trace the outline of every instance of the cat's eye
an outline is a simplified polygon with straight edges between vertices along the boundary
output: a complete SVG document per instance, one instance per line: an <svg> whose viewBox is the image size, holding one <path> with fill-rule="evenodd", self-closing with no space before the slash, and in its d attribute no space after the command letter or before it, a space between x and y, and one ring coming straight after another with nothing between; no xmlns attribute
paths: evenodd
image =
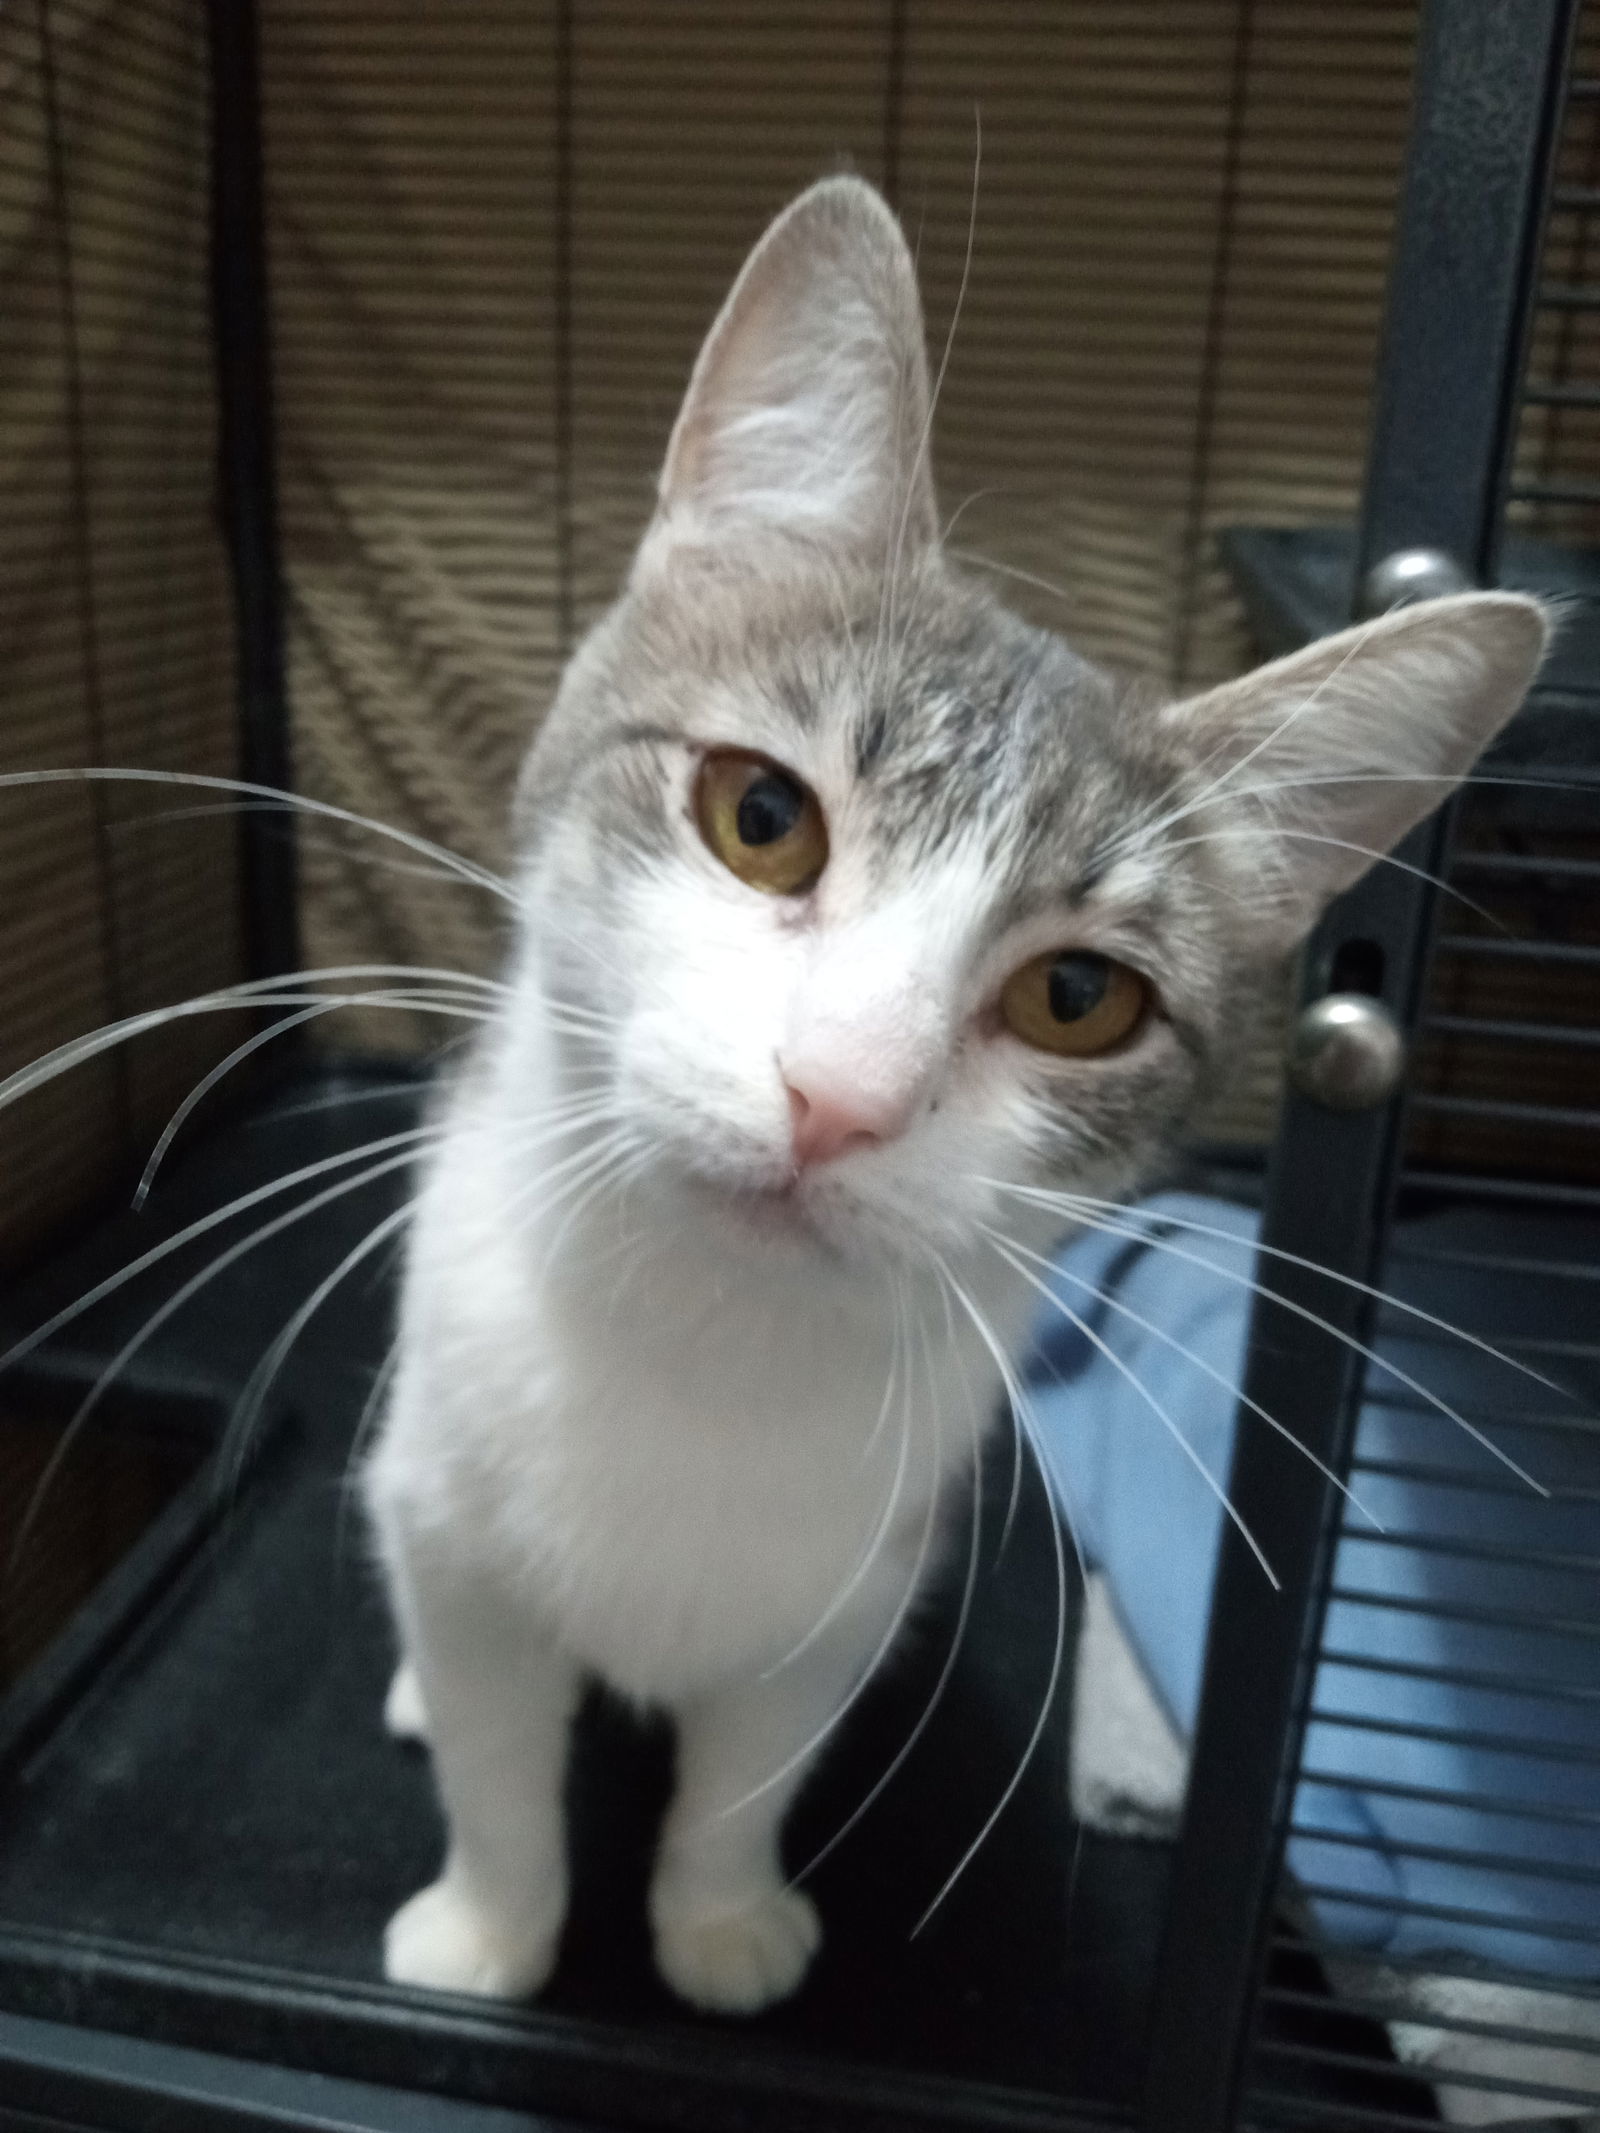
<svg viewBox="0 0 1600 2133"><path fill-rule="evenodd" d="M1090 1057L1111 1051L1132 1036L1149 1013L1153 995L1145 979L1128 966L1102 954L1085 950L1056 950L1037 956L1012 974L1000 993L1000 1014L1007 1028L1026 1043L1061 1056Z"/></svg>
<svg viewBox="0 0 1600 2133"><path fill-rule="evenodd" d="M828 856L827 831L819 802L806 786L786 770L762 756L735 750L715 750L707 754L700 768L695 795L696 819L706 845L742 882L771 895L793 895L809 887L821 873Z"/></svg>

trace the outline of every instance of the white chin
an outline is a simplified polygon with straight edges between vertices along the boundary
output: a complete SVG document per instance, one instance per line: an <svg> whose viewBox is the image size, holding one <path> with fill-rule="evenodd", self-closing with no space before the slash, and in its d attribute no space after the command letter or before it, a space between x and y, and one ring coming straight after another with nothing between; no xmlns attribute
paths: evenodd
<svg viewBox="0 0 1600 2133"><path fill-rule="evenodd" d="M753 1237L768 1240L818 1242L822 1237L813 1208L804 1190L792 1182L781 1186L744 1184L725 1178L698 1178L691 1181L691 1190L697 1202L713 1222L741 1240Z"/></svg>
<svg viewBox="0 0 1600 2133"><path fill-rule="evenodd" d="M742 1176L731 1170L711 1170L666 1152L657 1175L667 1192L669 1206L688 1213L699 1228L737 1252L759 1246L800 1250L835 1260L868 1257L878 1260L891 1245L896 1224L842 1181L825 1172L798 1179L775 1176L775 1167L754 1166Z"/></svg>
<svg viewBox="0 0 1600 2133"><path fill-rule="evenodd" d="M731 1176L691 1172L679 1175L681 1190L701 1225L739 1252L755 1246L799 1249L835 1257L860 1242L859 1225L834 1197L794 1181L774 1185L755 1177L745 1182Z"/></svg>

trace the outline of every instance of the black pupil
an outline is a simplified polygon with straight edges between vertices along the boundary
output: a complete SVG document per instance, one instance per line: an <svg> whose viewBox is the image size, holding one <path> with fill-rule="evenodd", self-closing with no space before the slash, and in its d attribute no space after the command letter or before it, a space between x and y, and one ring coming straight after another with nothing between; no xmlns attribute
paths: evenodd
<svg viewBox="0 0 1600 2133"><path fill-rule="evenodd" d="M791 781L774 772L767 772L756 778L745 791L738 804L736 819L738 833L743 845L757 847L769 845L788 835L798 822L804 805L803 791Z"/></svg>
<svg viewBox="0 0 1600 2133"><path fill-rule="evenodd" d="M1051 965L1048 976L1048 998L1051 1015L1059 1022L1071 1023L1084 1018L1100 1004L1106 993L1110 975L1110 964L1105 957L1087 952L1074 952L1060 955Z"/></svg>

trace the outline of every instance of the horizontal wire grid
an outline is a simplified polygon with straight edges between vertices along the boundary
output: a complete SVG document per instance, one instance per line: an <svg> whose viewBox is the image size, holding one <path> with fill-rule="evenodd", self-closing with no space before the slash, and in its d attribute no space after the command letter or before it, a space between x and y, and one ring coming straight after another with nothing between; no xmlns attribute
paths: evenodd
<svg viewBox="0 0 1600 2133"><path fill-rule="evenodd" d="M109 765L224 775L236 769L231 621L217 516L210 281L209 90L204 11L187 0L21 0L0 10L0 513L0 774ZM68 782L0 791L0 1077L106 1022L203 992L240 975L233 828L222 812L165 824L169 795ZM195 1455L129 1432L92 1430L66 1450L62 1414L7 1381L0 1407L0 1690L20 1676L181 1484ZM104 1202L109 1185L137 1172L173 1107L233 1041L216 1018L194 1018L65 1076L0 1114L0 1272L22 1265Z"/></svg>
<svg viewBox="0 0 1600 2133"><path fill-rule="evenodd" d="M1397 2129L1427 2117L1514 2124L1600 2110L1600 1080L1600 575L1588 577L1600 475L1600 266L1591 217L1600 203L1600 39L1591 16L1580 29L1579 80L1566 119L1512 490L1510 523L1570 602L1555 667L1528 714L1460 811L1441 935L1421 1027L1400 1196L1382 1281L1400 1297L1499 1350L1502 1362L1396 1307L1378 1311L1376 1345L1406 1376L1369 1369L1349 1483L1383 1530L1345 1506L1247 2089L1247 2117L1264 2125ZM1352 2041L1316 2026L1331 1994L1370 2026Z"/></svg>
<svg viewBox="0 0 1600 2133"><path fill-rule="evenodd" d="M1406 116L1415 9L1401 0L1105 0L1093 7L1041 7L1036 0L813 0L788 8L650 6L645 0L454 0L450 10L282 0L262 13L292 691L300 776L315 795L404 824L496 865L506 857L506 793L573 641L616 594L649 511L665 439L700 340L763 223L806 183L844 164L891 189L916 252L936 355L955 311L976 187L972 266L941 399L934 451L953 546L1010 601L1097 656L1197 687L1247 665L1251 651L1214 540L1226 522L1305 523L1354 510L1364 450L1367 397ZM314 961L419 960L487 969L500 951L494 913L468 898L319 847L304 854L308 948ZM1264 1142L1278 1094L1276 991L1209 1134ZM419 1045L427 1034L393 1015L362 1038Z"/></svg>
<svg viewBox="0 0 1600 2133"><path fill-rule="evenodd" d="M0 451L6 491L0 522L0 673L5 677L0 773L107 763L226 774L235 767L232 648L224 559L217 531L209 273L209 99L204 12L187 0L17 0L0 11ZM113 1017L155 1007L238 975L232 827L220 817L161 827L166 798L66 784L0 794L0 1075ZM14 1266L85 1213L145 1152L173 1105L229 1041L196 1019L54 1083L0 1116L0 1267Z"/></svg>

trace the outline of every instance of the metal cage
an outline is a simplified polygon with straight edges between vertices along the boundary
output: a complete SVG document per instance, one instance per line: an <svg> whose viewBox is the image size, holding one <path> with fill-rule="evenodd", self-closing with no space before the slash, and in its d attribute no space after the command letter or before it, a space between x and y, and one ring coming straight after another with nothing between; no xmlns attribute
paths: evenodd
<svg viewBox="0 0 1600 2133"><path fill-rule="evenodd" d="M1333 589L1358 616L1392 597L1396 556L1479 583L1516 582L1568 600L1560 648L1528 711L1464 796L1401 850L1410 872L1380 867L1327 918L1305 959L1307 1006L1353 969L1413 1036L1414 1066L1403 1102L1337 1118L1304 1093L1290 1094L1274 1151L1263 1234L1262 1284L1246 1385L1347 1476L1412 1485L1395 1529L1372 1532L1326 1484L1264 1434L1241 1442L1235 1497L1293 1548L1295 1603L1264 1607L1254 1566L1225 1542L1150 2080L1151 2124L1402 2124L1415 2115L1403 2085L1310 2100L1295 2077L1330 2056L1326 2040L1296 2030L1308 1957L1327 1963L1351 2003L1479 2046L1448 2084L1454 2099L1510 2097L1525 2117L1596 2107L1600 2076L1593 1984L1560 1957L1600 1943L1594 1867L1561 1843L1561 1831L1594 1826L1600 1711L1592 1671L1600 1566L1584 1516L1595 1499L1593 1285L1600 1275L1589 1101L1596 910L1593 584L1584 552L1527 535L1525 505L1586 502L1587 433L1541 434L1542 413L1596 405L1582 338L1540 330L1594 297L1558 266L1584 252L1592 79L1568 73L1577 9L1436 6L1426 16L1363 517L1355 543L1319 553L1316 538L1236 542L1266 629L1281 645ZM1345 1336L1379 1340L1399 1322L1373 1291L1404 1267L1475 1267L1503 1300L1492 1330L1520 1362L1567 1371L1561 1387L1478 1357L1462 1407L1488 1440L1552 1481L1539 1515L1518 1518L1532 1487L1480 1446L1463 1462L1419 1392L1294 1313L1317 1312ZM1332 1787L1350 1777L1420 1811L1398 1843L1457 1877L1449 1902L1397 1888L1360 1898L1307 1881L1352 1835L1322 1826ZM1425 1746L1492 1758L1493 1777L1407 1773ZM1353 1711L1361 1672L1414 1684L1409 1709ZM1388 1627L1404 1615L1437 1632L1430 1655L1396 1658ZM1553 1310L1535 1327L1511 1300L1518 1280L1545 1285ZM1451 1936L1499 1926L1495 1959L1461 1954ZM1432 1683L1466 1702L1442 1724L1425 1691ZM1404 1556L1419 1568L1409 1583L1383 1571ZM1206 1978L1201 2021L1183 1983ZM1367 1932L1333 1931L1366 1909ZM1548 1905L1506 1897L1543 1886ZM1534 2051L1541 2023L1561 2045Z"/></svg>
<svg viewBox="0 0 1600 2133"><path fill-rule="evenodd" d="M0 1540L25 1572L0 1610L0 2127L289 2124L498 2133L542 2123L1070 2128L1394 2127L1478 2116L1600 2123L1600 1562L1600 1180L1592 1089L1600 935L1599 578L1584 538L1600 495L1600 291L1588 245L1600 198L1600 57L1574 0L1427 0L1359 527L1230 528L1223 543L1260 647L1277 652L1390 600L1396 556L1420 556L1423 585L1512 582L1560 596L1568 614L1552 670L1475 785L1330 913L1303 962L1299 1006L1355 992L1410 1039L1408 1085L1371 1109L1335 1112L1291 1085L1261 1175L1232 1145L1205 1174L1264 1210L1245 1394L1391 1514L1379 1533L1278 1436L1241 1431L1231 1489L1284 1577L1271 1598L1243 1541L1224 1530L1184 1827L1172 1845L1083 1837L1069 1824L1060 1755L1043 1754L932 1951L885 1938L906 1890L857 1849L862 1956L804 2014L736 2033L671 2021L643 1983L638 1923L591 1933L551 2011L522 2016L386 1993L363 1958L390 1895L383 1862L428 1840L419 1777L345 1714L372 1691L387 1650L372 1595L327 1569L345 1458L370 1409L385 1336L382 1293L352 1293L336 1330L312 1314L399 1201L401 1160L345 1198L353 1150L400 1147L420 1093L404 1066L296 1057L180 1140L172 1193L141 1227L113 1204L175 1100L230 1062L265 1067L264 1030L239 1007L128 1068L86 1051L94 1101L10 1136L3 1168L58 1219L20 1222L0 1324L25 1334L151 1248L193 1238L0 1379ZM337 700L338 633L283 568L266 202L317 115L265 113L255 6L33 2L0 19L0 65L34 147L0 159L0 257L16 261L15 348L0 321L0 396L46 575L20 579L30 616L71 581L17 701L45 705L53 756L244 780L260 797L181 861L151 856L149 791L41 785L0 845L19 935L15 1065L59 1038L63 968L79 1028L298 967L303 864L267 790L293 784L290 657ZM1050 1635L1039 1619L1048 1512L1037 1493L984 1544L1005 1561L897 1829L945 1845L993 1774L983 1748L1025 1738ZM539 558L559 652L597 602L636 507L631 466L583 492L573 469L585 390L567 312L584 286L561 255L537 346L556 439L546 473L563 540ZM1234 235L1225 215L1197 291L1195 428L1167 546L1183 577L1168 631L1187 676L1228 636L1204 603L1227 484L1210 480ZM663 1785L661 1743L597 1708L584 1748L622 1831L620 1867L580 1835L602 1922L631 1917L618 1891ZM570 240L583 7L549 9L556 254ZM902 182L911 7L872 10L884 183ZM1246 161L1242 94L1263 11L1243 0L1223 56L1216 200L1236 206ZM823 1786L836 1808L917 1707L916 1668ZM352 304L336 262L317 258L294 303ZM281 1325L306 1336L268 1406L257 1395ZM368 23L379 92L406 24ZM5 768L36 769L47 734L21 720ZM1354 1795L1395 1810L1383 1841L1348 1819ZM248 1251L233 1200L268 1212L266 1252ZM1454 1361L1446 1415L1424 1388L1436 1350ZM1410 14L1374 8L1364 34L1397 46ZM49 1522L25 1510L41 1474L62 1482ZM842 77L869 31L838 11ZM219 1247L226 1277L178 1309ZM399 131L427 155L426 96ZM1452 1312L1487 1350L1442 1340ZM95 1426L61 1436L87 1393Z"/></svg>

